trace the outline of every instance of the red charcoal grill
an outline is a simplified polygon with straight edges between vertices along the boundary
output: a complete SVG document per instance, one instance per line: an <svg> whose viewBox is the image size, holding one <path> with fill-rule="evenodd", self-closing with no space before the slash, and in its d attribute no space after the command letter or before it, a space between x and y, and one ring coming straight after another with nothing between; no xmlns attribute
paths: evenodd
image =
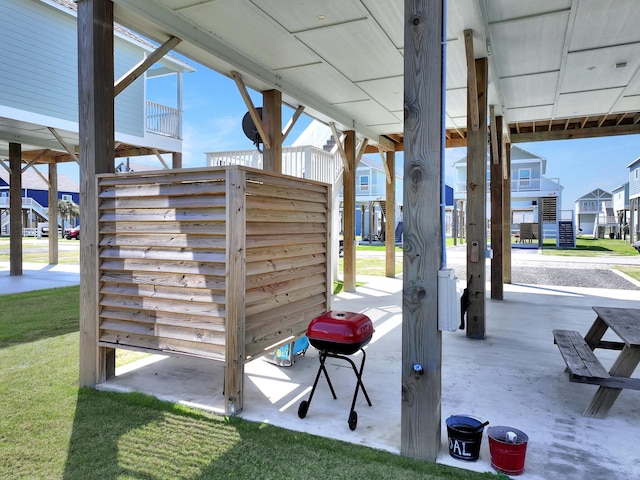
<svg viewBox="0 0 640 480"><path fill-rule="evenodd" d="M351 365L357 379L355 390L348 419L349 430L355 430L357 425L357 413L354 409L360 387L370 407L372 404L361 380L366 357L363 347L369 343L374 332L373 324L367 315L357 313L330 311L313 319L310 323L307 330L307 336L311 345L320 351L320 365L308 400L303 400L299 406L298 413L299 418L305 418L321 374L324 373L334 399L338 399L336 395L325 366L326 358L333 358L345 360ZM356 353L359 349L362 353L362 361L359 370L351 359L347 356Z"/></svg>

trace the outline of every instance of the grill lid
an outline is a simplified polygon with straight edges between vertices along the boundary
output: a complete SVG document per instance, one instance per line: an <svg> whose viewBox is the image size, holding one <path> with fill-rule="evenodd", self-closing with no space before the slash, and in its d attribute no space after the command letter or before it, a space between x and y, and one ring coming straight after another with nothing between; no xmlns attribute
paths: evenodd
<svg viewBox="0 0 640 480"><path fill-rule="evenodd" d="M320 340L337 343L346 344L359 344L364 343L371 337L374 332L373 325L369 317L364 314L340 311L330 311L313 319L310 323L307 330L307 337L314 340Z"/></svg>

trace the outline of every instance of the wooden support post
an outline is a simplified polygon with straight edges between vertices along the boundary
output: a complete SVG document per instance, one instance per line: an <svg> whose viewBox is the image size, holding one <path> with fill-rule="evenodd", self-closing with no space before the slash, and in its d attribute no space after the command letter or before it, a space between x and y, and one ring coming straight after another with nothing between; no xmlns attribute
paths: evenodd
<svg viewBox="0 0 640 480"><path fill-rule="evenodd" d="M97 190L96 173L113 173L115 152L114 135L114 67L113 2L109 0L83 0L78 2L77 28L78 46L80 168L80 222L82 226L82 238L80 242L80 356L79 383L81 387L92 387L108 378L115 370L115 350L97 346L99 326L98 321L99 310L98 301L98 272Z"/></svg>
<svg viewBox="0 0 640 480"><path fill-rule="evenodd" d="M503 225L503 210L510 207L504 203L504 195L503 191L504 185L503 176L502 153L502 141L497 139L502 139L502 117L497 117L492 115L491 138L490 185L491 219L491 246L493 255L491 261L491 298L497 300L503 300L504 293L503 280L503 251L505 240L503 234L504 230Z"/></svg>
<svg viewBox="0 0 640 480"><path fill-rule="evenodd" d="M486 262L485 254L486 250L486 212L487 190L486 182L487 174L487 94L488 66L487 57L475 60L478 99L474 99L478 105L480 128L474 131L471 124L472 118L468 117L467 124L468 139L467 154L467 284L469 295L469 305L467 309L467 337L477 339L485 339L485 308L486 274L485 270ZM475 101L468 97L468 106Z"/></svg>
<svg viewBox="0 0 640 480"><path fill-rule="evenodd" d="M57 163L53 162L48 165L48 198L49 236L48 240L49 256L49 264L58 264L58 244L59 240L57 227L59 214L58 213L58 186ZM62 224L62 235L64 235L64 218Z"/></svg>
<svg viewBox="0 0 640 480"><path fill-rule="evenodd" d="M263 153L263 170L278 173L282 173L282 143L283 139L282 130L282 95L280 91L276 90L263 91L263 100L262 121L267 134L271 141L269 148L265 145Z"/></svg>
<svg viewBox="0 0 640 480"><path fill-rule="evenodd" d="M440 202L444 129L442 120L444 107L442 103L444 83L443 49L444 41L444 1L405 0L404 46L404 113L404 222L403 281L401 449L401 455L432 461L437 458L441 443L441 381L442 333L437 329L438 299L437 293L438 271L442 262L442 233Z"/></svg>
<svg viewBox="0 0 640 480"><path fill-rule="evenodd" d="M182 164L183 156L182 152L172 152L172 169L178 169L182 168Z"/></svg>
<svg viewBox="0 0 640 480"><path fill-rule="evenodd" d="M344 224L343 239L343 290L347 292L355 292L356 274L355 243L355 177L356 139L354 131L346 131L343 148L345 153L343 159L345 163L345 168L343 174L343 190L344 194L343 207Z"/></svg>
<svg viewBox="0 0 640 480"><path fill-rule="evenodd" d="M511 173L510 162L511 164L510 150L511 144L506 142L506 139L503 138L502 142L503 164L504 168L503 173L503 201L504 205L503 212L503 239L504 243L503 248L503 282L509 284L512 282L512 268L511 255L512 251L511 242L511 225L512 221L511 200Z"/></svg>
<svg viewBox="0 0 640 480"><path fill-rule="evenodd" d="M396 206L395 195L396 197L395 164L395 151L389 151L385 153L385 161L387 177L385 199L385 275L391 278L395 278L395 234L396 218L395 214Z"/></svg>
<svg viewBox="0 0 640 480"><path fill-rule="evenodd" d="M23 253L22 242L23 232L22 209L22 182L21 159L22 155L21 144L9 142L10 189L10 256L10 276L18 276L23 274Z"/></svg>
<svg viewBox="0 0 640 480"><path fill-rule="evenodd" d="M227 170L226 197L228 202L226 214L226 234L227 240L226 259L227 271L225 276L226 314L226 338L225 342L227 355L225 373L225 410L227 415L235 415L241 412L243 408L244 365L245 349L245 305L244 301L246 266L245 236L246 214L246 178L244 170L236 169Z"/></svg>

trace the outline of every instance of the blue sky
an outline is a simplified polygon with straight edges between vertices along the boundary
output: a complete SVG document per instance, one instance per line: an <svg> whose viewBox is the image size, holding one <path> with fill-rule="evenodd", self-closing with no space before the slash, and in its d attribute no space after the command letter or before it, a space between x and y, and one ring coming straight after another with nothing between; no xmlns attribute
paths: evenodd
<svg viewBox="0 0 640 480"><path fill-rule="evenodd" d="M200 167L205 165L205 152L252 149L254 145L245 136L241 128L242 119L247 110L234 81L199 65L189 62L197 68L194 73L185 74L183 78L183 107L184 115L183 138L183 167ZM546 177L559 179L564 188L562 199L562 209L572 209L576 199L598 187L609 191L629 180L626 166L640 156L640 134L604 138L524 143L518 146L547 159ZM164 80L149 83L149 95L151 100L170 106L175 106L176 91L175 78L168 77ZM448 184L453 185L451 163L465 155L465 149L458 148L445 150L445 176ZM303 114L286 140L286 144L293 142L309 123L311 118ZM70 165L60 166L60 172L78 180L77 168ZM250 91L255 106L262 106L262 94ZM403 154L398 154L397 159L397 173L403 174ZM132 158L131 161L161 166L154 157L142 161ZM283 123L287 122L293 113L293 109L285 108L283 112Z"/></svg>

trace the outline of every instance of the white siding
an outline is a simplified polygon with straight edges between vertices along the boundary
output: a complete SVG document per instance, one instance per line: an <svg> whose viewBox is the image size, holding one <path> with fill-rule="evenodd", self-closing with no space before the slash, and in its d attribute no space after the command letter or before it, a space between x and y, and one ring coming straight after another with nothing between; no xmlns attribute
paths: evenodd
<svg viewBox="0 0 640 480"><path fill-rule="evenodd" d="M0 43L0 103L10 107L70 121L77 122L78 103L77 98L77 46L75 18L62 14L38 1L28 0L14 1L0 0L0 18L2 22L3 39Z"/></svg>
<svg viewBox="0 0 640 480"><path fill-rule="evenodd" d="M72 122L78 123L77 72L77 30L75 17L35 0L0 0L0 18L3 36L0 47L0 104L11 108ZM141 77L118 96L115 103L116 114L115 123L116 131L143 138L145 127L144 79ZM115 74L116 80L142 59L143 51L132 44L116 37L115 42Z"/></svg>

